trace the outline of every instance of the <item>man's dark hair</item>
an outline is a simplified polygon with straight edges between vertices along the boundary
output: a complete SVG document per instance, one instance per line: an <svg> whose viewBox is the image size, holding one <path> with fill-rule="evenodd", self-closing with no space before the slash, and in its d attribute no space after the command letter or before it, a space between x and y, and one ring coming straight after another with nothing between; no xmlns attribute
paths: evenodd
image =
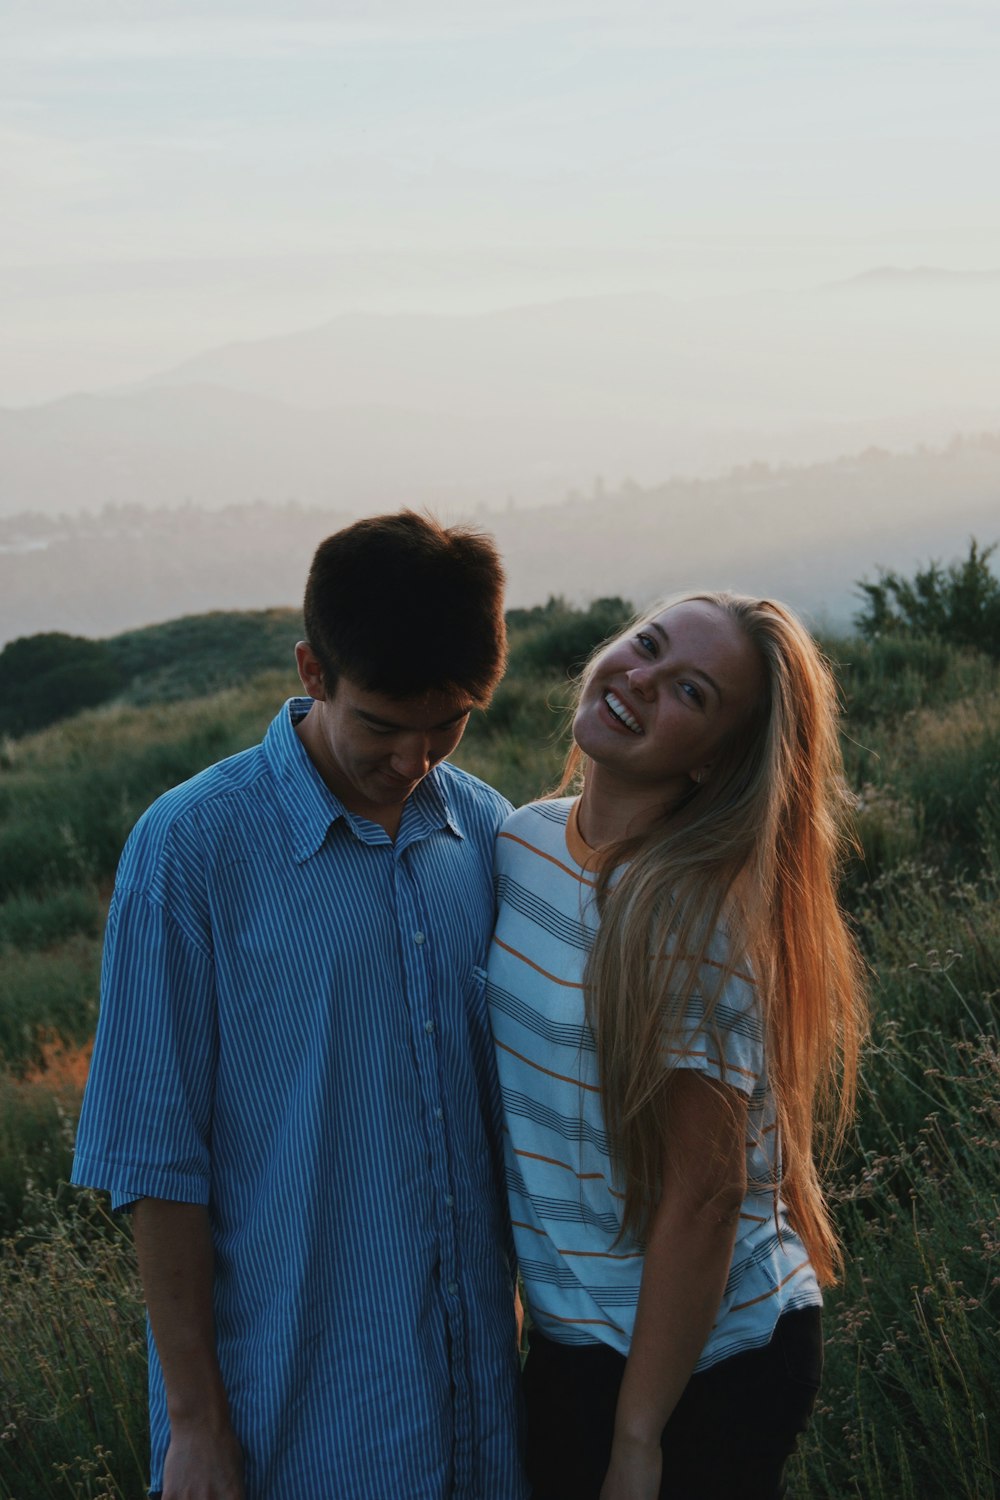
<svg viewBox="0 0 1000 1500"><path fill-rule="evenodd" d="M365 689L401 699L441 690L466 694L476 706L486 707L503 672L507 652L503 606L504 572L493 540L468 527L444 527L434 519L408 510L360 520L329 537L316 550L306 587L304 609L306 635L322 669L325 688L332 694L341 673Z"/></svg>

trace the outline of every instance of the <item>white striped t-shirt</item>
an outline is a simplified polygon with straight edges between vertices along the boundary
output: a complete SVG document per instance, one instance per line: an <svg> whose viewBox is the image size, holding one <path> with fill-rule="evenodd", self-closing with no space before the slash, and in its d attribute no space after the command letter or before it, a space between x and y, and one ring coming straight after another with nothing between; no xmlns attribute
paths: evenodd
<svg viewBox="0 0 1000 1500"><path fill-rule="evenodd" d="M618 1242L623 1195L610 1160L600 1099L594 1038L585 1018L582 977L597 923L595 862L576 829L570 798L531 804L510 815L499 835L495 863L499 915L488 966L488 995L505 1116L506 1173L520 1269L532 1320L546 1335L562 1343L604 1342L626 1355L630 1346L642 1269L642 1250L627 1237ZM820 1289L803 1244L789 1226L780 1194L780 1165L760 1014L750 974L729 971L716 1001L711 1026L703 1027L703 1006L697 997L689 1004L670 1062L727 1082L748 1095L747 1185L730 1272L714 1326L696 1367L702 1369L747 1348L766 1344L782 1311L821 1303Z"/></svg>

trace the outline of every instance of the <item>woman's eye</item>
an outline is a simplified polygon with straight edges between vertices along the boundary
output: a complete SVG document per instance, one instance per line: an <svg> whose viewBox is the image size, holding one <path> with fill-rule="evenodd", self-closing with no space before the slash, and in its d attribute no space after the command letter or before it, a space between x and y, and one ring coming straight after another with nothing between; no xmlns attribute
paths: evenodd
<svg viewBox="0 0 1000 1500"><path fill-rule="evenodd" d="M643 632L639 632L636 636L636 640L642 649L650 655L656 655L656 644L653 638L649 635Z"/></svg>
<svg viewBox="0 0 1000 1500"><path fill-rule="evenodd" d="M680 685L682 692L699 705L703 702L703 695L700 689L694 683L687 681L682 681Z"/></svg>

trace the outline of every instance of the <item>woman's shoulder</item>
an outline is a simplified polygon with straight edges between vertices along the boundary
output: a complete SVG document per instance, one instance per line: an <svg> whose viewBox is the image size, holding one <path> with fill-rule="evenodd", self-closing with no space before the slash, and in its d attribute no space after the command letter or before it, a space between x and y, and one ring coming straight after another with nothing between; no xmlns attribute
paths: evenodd
<svg viewBox="0 0 1000 1500"><path fill-rule="evenodd" d="M497 844L497 858L513 855L517 850L529 849L543 854L565 856L566 824L574 798L552 798L532 802L514 810L505 820L500 829Z"/></svg>
<svg viewBox="0 0 1000 1500"><path fill-rule="evenodd" d="M525 831L535 829L540 831L545 829L564 830L574 799L573 797L541 799L524 805L514 810L504 821L501 828L501 834L523 835Z"/></svg>

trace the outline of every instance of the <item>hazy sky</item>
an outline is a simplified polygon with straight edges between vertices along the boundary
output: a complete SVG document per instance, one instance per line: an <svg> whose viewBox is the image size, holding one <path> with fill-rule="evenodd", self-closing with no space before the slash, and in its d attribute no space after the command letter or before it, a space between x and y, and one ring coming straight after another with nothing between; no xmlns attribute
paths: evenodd
<svg viewBox="0 0 1000 1500"><path fill-rule="evenodd" d="M378 0L232 4L214 0L0 0L0 320L4 342L0 404L17 405L136 378L216 343L308 326L347 309L469 310L587 292L656 289L685 297L824 282L885 264L1000 269L1000 23L996 0L803 0L572 4L530 0Z"/></svg>

